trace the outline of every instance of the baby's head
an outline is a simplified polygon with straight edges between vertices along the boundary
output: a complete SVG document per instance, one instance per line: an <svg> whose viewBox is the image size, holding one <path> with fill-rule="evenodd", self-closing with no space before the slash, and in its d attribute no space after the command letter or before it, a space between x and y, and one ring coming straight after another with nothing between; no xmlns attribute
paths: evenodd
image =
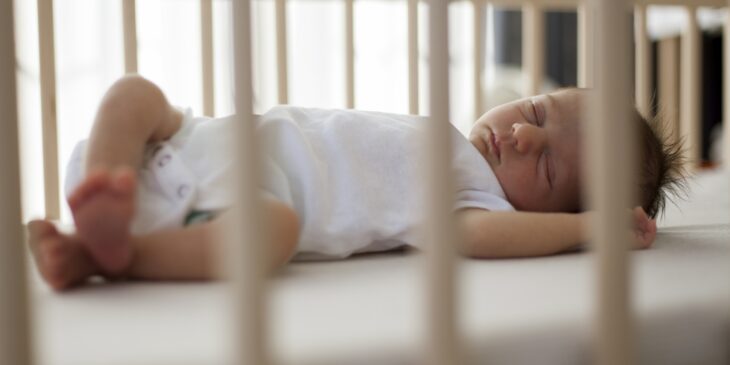
<svg viewBox="0 0 730 365"><path fill-rule="evenodd" d="M496 107L480 117L472 129L469 138L471 142L484 157L494 172L510 203L518 210L548 212L580 212L583 208L581 188L581 126L582 106L587 103L590 90L573 88L519 100ZM669 192L673 193L683 185L680 144L668 144L653 125L634 110L634 117L639 126L638 131L640 162L641 169L637 181L641 205L650 217L655 217L664 207Z"/></svg>

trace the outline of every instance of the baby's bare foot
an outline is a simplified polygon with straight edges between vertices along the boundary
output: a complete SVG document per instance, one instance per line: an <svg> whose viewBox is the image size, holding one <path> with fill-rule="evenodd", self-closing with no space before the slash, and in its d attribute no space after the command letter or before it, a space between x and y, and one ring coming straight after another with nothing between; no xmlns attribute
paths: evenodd
<svg viewBox="0 0 730 365"><path fill-rule="evenodd" d="M98 269L87 253L77 237L63 234L58 232L53 224L47 221L37 220L28 223L29 242L34 259L40 273L44 280L55 290L64 290L84 282L88 278L99 273Z"/></svg>
<svg viewBox="0 0 730 365"><path fill-rule="evenodd" d="M68 201L81 242L86 247L92 258L107 275L115 275L122 274L128 267L131 261L131 248L129 242L131 221L134 213L134 204L136 183L135 172L129 168L120 168L112 172L108 171L98 171L90 173L69 198Z"/></svg>

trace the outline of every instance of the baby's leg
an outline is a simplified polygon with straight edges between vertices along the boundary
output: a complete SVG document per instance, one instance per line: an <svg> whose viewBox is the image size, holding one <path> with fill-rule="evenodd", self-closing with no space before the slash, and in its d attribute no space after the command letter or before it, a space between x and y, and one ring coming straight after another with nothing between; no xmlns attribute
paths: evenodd
<svg viewBox="0 0 730 365"><path fill-rule="evenodd" d="M133 261L128 271L129 277L139 279L166 280L205 280L220 277L220 272L217 263L220 248L216 239L219 229L219 220L176 229L168 230L131 238L135 253ZM299 237L299 223L296 213L290 208L282 203L272 199L265 199L264 208L270 223L270 254L269 267L274 269L285 264L294 254Z"/></svg>
<svg viewBox="0 0 730 365"><path fill-rule="evenodd" d="M138 76L127 76L116 82L106 94L99 109L88 143L86 161L87 176L68 199L82 244L86 246L92 257L106 273L112 274L124 271L131 261L132 252L129 243L129 229L134 210L135 184L134 173L141 165L146 144L170 138L179 128L182 118L181 114L169 105L161 91L152 83Z"/></svg>
<svg viewBox="0 0 730 365"><path fill-rule="evenodd" d="M160 89L154 84L139 76L130 75L118 80L106 93L97 112L88 143L86 161L86 171L92 171L100 169L108 169L120 166L130 166L136 169L142 164L145 146L149 143L166 140L179 130L182 119L181 113L171 106Z"/></svg>
<svg viewBox="0 0 730 365"><path fill-rule="evenodd" d="M111 275L106 268L100 267L87 251L88 246L78 235L67 235L59 233L51 223L46 221L33 221L28 226L30 237L30 247L41 275L55 290L62 290L81 283L92 275L103 275L108 278L121 277L148 280L206 280L221 276L217 264L220 249L216 235L220 228L218 220L191 226L157 232L145 235L129 237L127 246L134 250L129 265L122 271ZM299 236L299 221L294 211L286 205L271 199L266 199L264 206L269 219L271 252L270 261L270 268L274 269L285 264L295 252Z"/></svg>
<svg viewBox="0 0 730 365"><path fill-rule="evenodd" d="M67 200L73 215L80 241L94 260L103 270L107 274L114 275L125 271L131 262L132 251L128 241L130 236L130 225L134 212L134 204L136 184L135 173L130 167L120 167L113 171L100 170L89 173L84 180Z"/></svg>
<svg viewBox="0 0 730 365"><path fill-rule="evenodd" d="M63 290L83 282L89 277L100 273L98 268L89 256L77 236L68 235L58 232L53 224L47 221L35 220L28 224L30 248L39 271L46 282L56 290Z"/></svg>

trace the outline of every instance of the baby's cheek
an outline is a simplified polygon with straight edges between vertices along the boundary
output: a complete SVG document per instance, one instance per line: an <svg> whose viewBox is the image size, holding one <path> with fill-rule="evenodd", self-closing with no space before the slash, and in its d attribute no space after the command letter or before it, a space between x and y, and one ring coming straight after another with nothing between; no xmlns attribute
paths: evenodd
<svg viewBox="0 0 730 365"><path fill-rule="evenodd" d="M511 185L507 185L506 189L504 186L502 186L508 201L514 206L516 210L521 211L534 211L539 210L537 205L537 200L532 198L529 193L529 191L522 186Z"/></svg>

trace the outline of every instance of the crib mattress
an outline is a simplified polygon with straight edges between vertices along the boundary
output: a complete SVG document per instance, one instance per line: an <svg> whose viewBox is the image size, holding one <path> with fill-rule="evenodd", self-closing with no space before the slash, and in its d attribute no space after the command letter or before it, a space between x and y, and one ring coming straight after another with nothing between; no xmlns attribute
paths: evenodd
<svg viewBox="0 0 730 365"><path fill-rule="evenodd" d="M268 307L270 344L276 364L422 364L425 324L423 255L415 251L361 256L345 261L290 264L272 281ZM57 365L208 364L228 364L230 318L227 314L225 285L221 283L136 283L92 285L60 295L47 290L34 274L35 332L39 364ZM631 254L632 289L637 331L636 345L640 364L728 364L730 357L730 217L729 178L721 172L702 173L692 185L691 201L671 210L664 221L654 248ZM591 364L592 322L594 303L594 256L587 251L549 257L507 260L459 260L457 308L466 363L498 364Z"/></svg>

